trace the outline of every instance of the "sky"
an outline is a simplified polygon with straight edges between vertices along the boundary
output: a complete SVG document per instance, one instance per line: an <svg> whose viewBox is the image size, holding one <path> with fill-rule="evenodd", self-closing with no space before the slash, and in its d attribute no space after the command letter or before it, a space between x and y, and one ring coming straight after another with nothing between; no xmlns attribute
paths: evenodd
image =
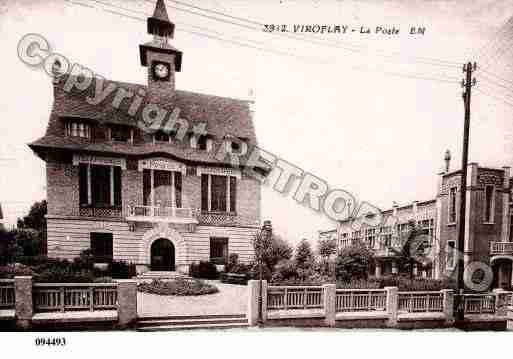
<svg viewBox="0 0 513 359"><path fill-rule="evenodd" d="M513 15L513 0L451 1L262 0L257 2L240 0L167 1L169 16L177 25L172 44L184 52L182 71L177 76L177 89L254 100L254 118L259 144L262 148L328 182L331 188L343 189L384 209L389 208L393 201L403 204L435 198L437 173L443 168L443 154L447 148L452 152L451 169L460 167L463 126L463 103L461 97L462 63L478 60L477 82L472 99L470 160L484 166L497 167L513 165L512 99L508 99L513 88L513 27L502 27ZM135 18L145 18L153 11L154 1L75 0L21 1L0 0L0 29L2 96L0 100L0 200L9 224L26 213L33 202L46 197L44 163L25 145L44 135L52 103L51 81L44 71L29 68L16 57L17 42L27 33L40 33L50 42L52 49L108 78L144 84L147 70L139 65L138 45L149 40L145 22ZM262 219L272 219L274 230L294 244L304 237L315 241L319 230L335 228L334 222L291 199L296 181L288 195L279 194L267 185L262 188ZM264 32L262 24L306 24L346 25L359 30L362 25L373 30L376 26L400 28L400 35L361 34L357 31L346 34L271 34ZM409 35L410 26L425 27L425 35Z"/></svg>

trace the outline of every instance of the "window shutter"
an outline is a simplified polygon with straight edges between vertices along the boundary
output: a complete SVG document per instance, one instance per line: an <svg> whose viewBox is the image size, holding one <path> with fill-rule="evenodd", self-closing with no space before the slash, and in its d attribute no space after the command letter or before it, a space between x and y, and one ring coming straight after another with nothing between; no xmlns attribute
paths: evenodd
<svg viewBox="0 0 513 359"><path fill-rule="evenodd" d="M180 172L174 172L174 176L175 176L174 180L175 192L176 203L175 204L177 208L181 208L182 206L182 199L181 195L182 191L182 173Z"/></svg>
<svg viewBox="0 0 513 359"><path fill-rule="evenodd" d="M206 174L202 174L201 177L201 207L203 211L208 211L208 175Z"/></svg>
<svg viewBox="0 0 513 359"><path fill-rule="evenodd" d="M87 185L88 187L87 174L87 165L85 164L79 164L79 202L81 206L83 205L87 205L88 203L88 190Z"/></svg>
<svg viewBox="0 0 513 359"><path fill-rule="evenodd" d="M114 169L114 202L115 206L121 206L122 204L122 194L121 173L121 167L115 166Z"/></svg>
<svg viewBox="0 0 513 359"><path fill-rule="evenodd" d="M236 177L231 176L230 179L230 211L232 212L236 212L237 208L236 206L237 190L237 184Z"/></svg>

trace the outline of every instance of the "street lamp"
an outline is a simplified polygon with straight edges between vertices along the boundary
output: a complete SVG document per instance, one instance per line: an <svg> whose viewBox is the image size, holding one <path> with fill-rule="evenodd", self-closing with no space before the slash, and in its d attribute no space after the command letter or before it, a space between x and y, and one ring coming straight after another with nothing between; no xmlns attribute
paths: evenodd
<svg viewBox="0 0 513 359"><path fill-rule="evenodd" d="M262 314L263 308L263 269L264 255L266 250L270 250L272 245L272 225L270 220L266 220L263 225L261 229L256 238L257 242L256 244L258 264L259 264L259 289L258 312L258 324L261 325L263 324L263 318Z"/></svg>

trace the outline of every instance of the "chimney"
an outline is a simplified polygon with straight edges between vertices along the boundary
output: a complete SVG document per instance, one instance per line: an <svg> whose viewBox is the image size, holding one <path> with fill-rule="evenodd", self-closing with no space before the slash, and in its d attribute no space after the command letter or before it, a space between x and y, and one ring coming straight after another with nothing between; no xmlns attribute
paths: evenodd
<svg viewBox="0 0 513 359"><path fill-rule="evenodd" d="M447 149L445 153L444 159L445 163L445 173L448 173L450 169L450 166L451 154L449 149Z"/></svg>

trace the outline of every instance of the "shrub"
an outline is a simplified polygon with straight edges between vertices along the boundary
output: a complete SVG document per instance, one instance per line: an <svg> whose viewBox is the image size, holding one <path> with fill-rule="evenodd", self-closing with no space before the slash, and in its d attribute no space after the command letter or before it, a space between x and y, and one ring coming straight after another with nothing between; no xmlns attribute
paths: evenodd
<svg viewBox="0 0 513 359"><path fill-rule="evenodd" d="M113 277L105 276L103 277L98 277L94 279L93 283L112 283L114 282L112 278Z"/></svg>
<svg viewBox="0 0 513 359"><path fill-rule="evenodd" d="M201 261L198 263L193 263L190 265L189 272L190 275L195 278L210 279L218 279L219 275L216 265L210 262L205 261Z"/></svg>
<svg viewBox="0 0 513 359"><path fill-rule="evenodd" d="M192 279L177 278L177 279L170 281L164 281L156 279L149 283L142 283L138 285L138 291L146 293L161 295L191 296L216 293L219 291L217 287L200 280Z"/></svg>
<svg viewBox="0 0 513 359"><path fill-rule="evenodd" d="M123 261L113 261L110 265L110 273L112 278L121 279L129 279L135 276L136 276L136 268L135 264L131 263L127 263Z"/></svg>
<svg viewBox="0 0 513 359"><path fill-rule="evenodd" d="M59 267L48 269L34 276L34 280L37 282L50 283L92 283L95 279L94 273L90 270L75 271L71 265L67 267Z"/></svg>
<svg viewBox="0 0 513 359"><path fill-rule="evenodd" d="M343 248L337 257L336 260L335 268L337 280L348 282L354 279L366 279L368 276L368 269L373 257L373 252L364 245L359 243Z"/></svg>
<svg viewBox="0 0 513 359"><path fill-rule="evenodd" d="M373 289L389 287L398 287L398 291L438 291L444 289L455 289L455 282L452 280L447 278L436 280L438 279L425 279L421 278L411 279L406 276L391 275L393 276L386 276L378 278L373 277L366 279L355 279L347 282L341 281L337 282L337 288L348 289Z"/></svg>
<svg viewBox="0 0 513 359"><path fill-rule="evenodd" d="M35 274L33 270L29 267L22 264L16 263L18 264L11 264L4 266L0 266L0 278L3 279L11 279L15 277L16 276L32 276Z"/></svg>
<svg viewBox="0 0 513 359"><path fill-rule="evenodd" d="M289 260L285 259L278 262L274 269L274 271L271 278L271 282L275 283L279 283L292 280L294 281L298 281L298 270L296 264L293 260Z"/></svg>

